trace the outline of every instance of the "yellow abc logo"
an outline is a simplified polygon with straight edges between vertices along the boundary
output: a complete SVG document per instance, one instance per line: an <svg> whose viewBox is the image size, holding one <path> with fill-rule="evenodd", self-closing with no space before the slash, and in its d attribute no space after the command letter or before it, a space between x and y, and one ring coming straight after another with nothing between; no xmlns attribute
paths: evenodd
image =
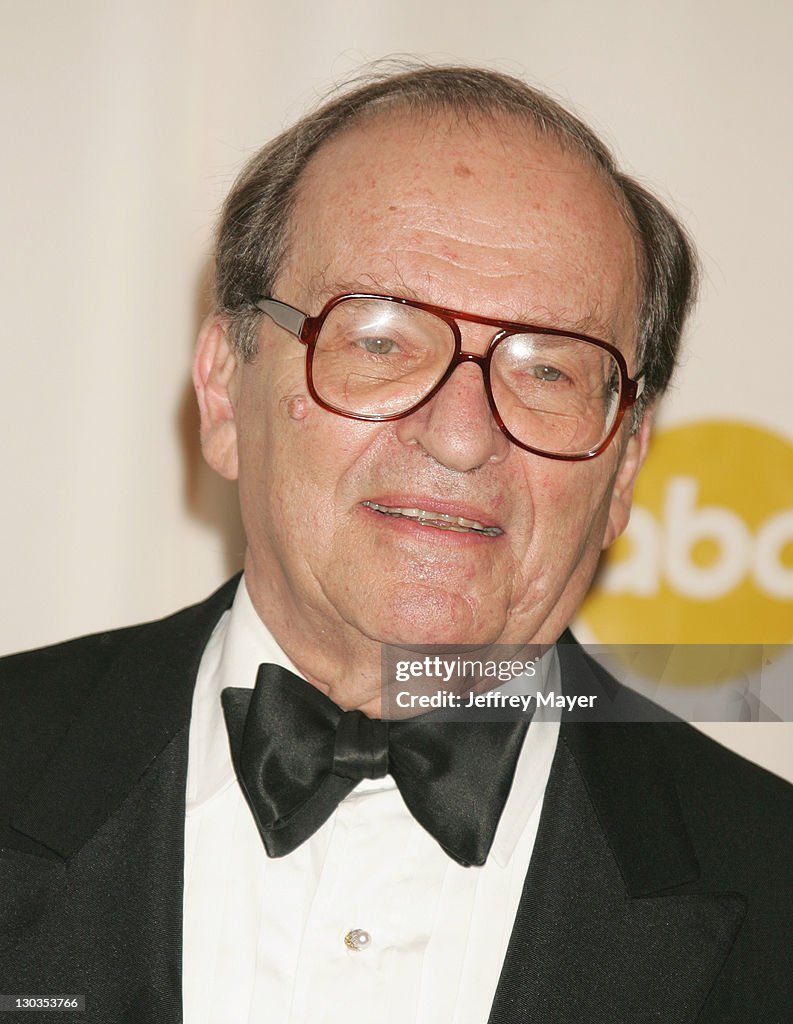
<svg viewBox="0 0 793 1024"><path fill-rule="evenodd" d="M606 553L594 588L581 610L581 620L598 641L611 644L785 644L793 640L793 444L781 436L758 427L730 421L704 421L658 432L637 483L631 520L625 535Z"/></svg>

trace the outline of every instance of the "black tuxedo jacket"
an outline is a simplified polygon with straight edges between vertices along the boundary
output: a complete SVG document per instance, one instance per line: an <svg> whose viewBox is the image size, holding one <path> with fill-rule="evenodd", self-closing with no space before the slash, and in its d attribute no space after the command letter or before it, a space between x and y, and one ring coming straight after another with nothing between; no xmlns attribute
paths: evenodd
<svg viewBox="0 0 793 1024"><path fill-rule="evenodd" d="M489 1022L620 1024L624 1022L687 1022L789 1024L793 1021L793 883L793 787L737 757L683 724L563 724L534 851ZM0 994L86 995L85 1021L138 1024L181 1022L181 954L184 801L192 691L204 645L237 586L234 579L207 601L164 620L5 659L0 665ZM565 690L617 686L574 645L559 646ZM24 1020L52 1022L52 1016L27 1012Z"/></svg>

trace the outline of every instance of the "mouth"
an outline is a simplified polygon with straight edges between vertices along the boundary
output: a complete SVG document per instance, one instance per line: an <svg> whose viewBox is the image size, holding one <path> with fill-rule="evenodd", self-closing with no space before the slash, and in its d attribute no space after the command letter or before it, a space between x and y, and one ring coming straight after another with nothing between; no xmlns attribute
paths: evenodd
<svg viewBox="0 0 793 1024"><path fill-rule="evenodd" d="M417 508L384 506L372 501L363 501L363 506L383 515L391 517L405 519L427 528L459 533L471 533L491 537L500 536L503 532L498 526L489 526L468 518Z"/></svg>

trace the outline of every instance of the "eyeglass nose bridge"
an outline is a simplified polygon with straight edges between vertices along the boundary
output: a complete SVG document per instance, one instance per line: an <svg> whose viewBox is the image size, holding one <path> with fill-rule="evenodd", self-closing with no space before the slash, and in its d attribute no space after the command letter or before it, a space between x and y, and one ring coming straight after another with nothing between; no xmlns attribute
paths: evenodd
<svg viewBox="0 0 793 1024"><path fill-rule="evenodd" d="M481 354L462 349L462 338L458 322L447 320L455 335L455 349L448 366L440 380L417 406L402 415L407 415L434 399L450 380L458 368L463 365L473 364L478 366L482 374L484 390L491 416L499 429L509 440L513 440L512 436L505 426L496 404L491 385L490 374L491 357L499 342L509 335L508 331L500 330L492 337L485 352Z"/></svg>

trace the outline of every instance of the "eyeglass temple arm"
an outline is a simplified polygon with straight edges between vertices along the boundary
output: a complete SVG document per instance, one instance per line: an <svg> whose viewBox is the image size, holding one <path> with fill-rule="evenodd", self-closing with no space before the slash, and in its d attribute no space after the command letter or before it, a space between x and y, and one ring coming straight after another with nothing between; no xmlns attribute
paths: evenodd
<svg viewBox="0 0 793 1024"><path fill-rule="evenodd" d="M307 318L302 312L286 304L272 298L260 298L255 303L256 307L268 316L274 323L300 338L304 323Z"/></svg>

